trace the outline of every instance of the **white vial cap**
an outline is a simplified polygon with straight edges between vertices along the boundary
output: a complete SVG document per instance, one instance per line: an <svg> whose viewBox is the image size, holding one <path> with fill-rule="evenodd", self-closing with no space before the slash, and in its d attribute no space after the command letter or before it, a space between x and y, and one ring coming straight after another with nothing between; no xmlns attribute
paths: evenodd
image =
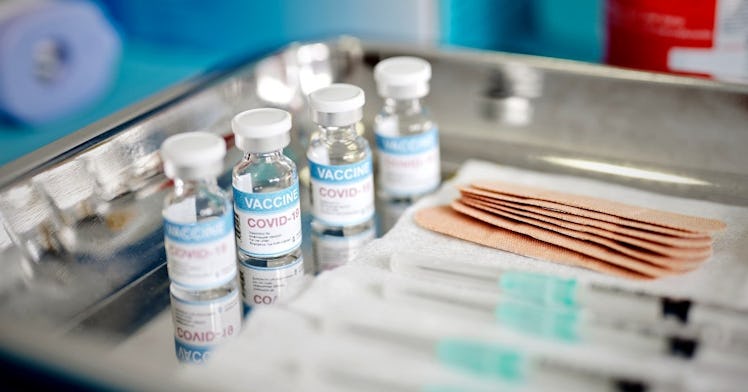
<svg viewBox="0 0 748 392"><path fill-rule="evenodd" d="M166 139L161 146L161 155L164 165L164 171L167 177L192 179L216 177L223 172L223 159L226 154L225 140L217 135L205 132L189 132L172 136Z"/></svg>
<svg viewBox="0 0 748 392"><path fill-rule="evenodd" d="M334 84L329 86L321 88L311 93L309 97L312 120L318 124L325 126L343 126L352 124L361 120L363 114L362 109L365 102L364 90L356 86L348 84Z"/></svg>
<svg viewBox="0 0 748 392"><path fill-rule="evenodd" d="M401 56L389 58L379 62L374 69L374 77L377 84L377 89L380 96L388 98L401 99L407 99L420 98L429 94L429 82L431 78L431 65L426 61L417 57Z"/></svg>
<svg viewBox="0 0 748 392"><path fill-rule="evenodd" d="M234 134L237 147L246 152L269 152L282 149L290 143L290 130L292 126L291 114L283 110L272 108L263 108L259 109L248 110L238 114L233 118L231 123Z"/></svg>

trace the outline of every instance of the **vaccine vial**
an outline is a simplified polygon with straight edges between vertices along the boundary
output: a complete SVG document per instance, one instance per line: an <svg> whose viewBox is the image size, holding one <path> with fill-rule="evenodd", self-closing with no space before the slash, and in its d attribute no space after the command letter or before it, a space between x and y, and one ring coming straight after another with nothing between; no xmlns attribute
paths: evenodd
<svg viewBox="0 0 748 392"><path fill-rule="evenodd" d="M231 281L237 275L235 241L233 230L233 210L232 205L222 190L218 187L216 177L223 172L223 159L226 153L225 141L220 137L206 132L193 132L176 135L168 138L160 148L166 176L173 179L173 190L166 197L163 211L165 244L169 277L174 284L189 290L209 290Z"/></svg>
<svg viewBox="0 0 748 392"><path fill-rule="evenodd" d="M235 213L235 229L238 248L240 280L246 310L256 305L270 305L280 297L294 291L303 278L304 270L303 260L300 248L302 236L299 183L296 164L283 154L283 148L290 144L291 116L287 111L271 108L262 108L243 112L235 116L232 123L236 144L246 154L233 170L233 190Z"/></svg>
<svg viewBox="0 0 748 392"><path fill-rule="evenodd" d="M182 363L195 364L202 364L209 360L210 354L217 346L238 335L241 329L242 317L242 309L238 286L235 278L228 282L210 290L191 290L172 283L170 287L172 322L173 320L176 358Z"/></svg>
<svg viewBox="0 0 748 392"><path fill-rule="evenodd" d="M429 92L429 83L431 76L431 65L421 58L403 56L385 59L375 66L374 73L378 94L384 98L384 106L375 119L375 135L378 154L378 191L382 200L411 202L419 197L435 190L440 185L440 162L438 128L421 101Z"/></svg>
<svg viewBox="0 0 748 392"><path fill-rule="evenodd" d="M321 88L310 94L310 106L312 119L318 126L312 135L307 153L311 178L312 227L315 233L337 236L346 236L355 235L370 230L374 225L373 219L375 210L374 203L373 174L371 151L366 140L358 132L365 98L363 90L358 87L347 84L334 84L327 87Z"/></svg>
<svg viewBox="0 0 748 392"><path fill-rule="evenodd" d="M198 364L205 362L214 348L223 341L238 334L241 327L242 314L238 288L232 205L218 186L215 178L223 172L223 159L226 153L226 146L222 138L209 133L194 132L172 136L163 143L161 151L165 174L174 181L173 190L167 195L163 211L165 244L168 273L172 282L170 287L176 356L180 362Z"/></svg>

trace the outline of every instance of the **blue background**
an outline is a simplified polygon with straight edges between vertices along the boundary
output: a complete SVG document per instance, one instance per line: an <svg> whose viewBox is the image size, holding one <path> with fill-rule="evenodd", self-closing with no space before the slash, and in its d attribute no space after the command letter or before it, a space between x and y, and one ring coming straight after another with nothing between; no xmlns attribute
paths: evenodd
<svg viewBox="0 0 748 392"><path fill-rule="evenodd" d="M322 39L344 33L368 39L460 46L542 55L596 62L600 60L602 36L602 0L451 0L367 1L321 0L312 2L299 0L269 1L137 0L97 0L98 4L118 30L123 42L123 54L111 91L95 104L54 122L35 127L0 121L0 166L178 82L200 73L212 65L228 58L264 53L293 41ZM407 18L419 16L419 28L431 26L431 34L408 30ZM390 26L384 25L385 17L377 18L376 14L402 15L406 23ZM423 15L422 9L433 9L433 14Z"/></svg>

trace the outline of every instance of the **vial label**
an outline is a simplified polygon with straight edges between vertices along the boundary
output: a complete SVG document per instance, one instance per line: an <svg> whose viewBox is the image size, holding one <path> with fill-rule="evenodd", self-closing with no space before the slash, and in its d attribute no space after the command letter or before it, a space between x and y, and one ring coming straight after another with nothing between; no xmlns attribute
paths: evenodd
<svg viewBox="0 0 748 392"><path fill-rule="evenodd" d="M165 218L164 223L165 245L167 260L167 266L170 279L178 285L189 288L200 289L213 286L230 280L236 271L235 240L233 230L233 216L232 207L228 205L223 215L203 221L192 223L177 223Z"/></svg>
<svg viewBox="0 0 748 392"><path fill-rule="evenodd" d="M303 280L304 270L303 258L299 257L296 261L290 264L278 267L258 267L250 265L244 262L239 262L239 268L240 284L245 304L250 307L260 305L270 305L274 303L285 295L293 294Z"/></svg>
<svg viewBox="0 0 748 392"><path fill-rule="evenodd" d="M224 341L236 335L240 332L242 317L238 290L234 290L226 296L212 301L189 301L180 299L172 295L171 299L176 355L178 360L185 363L200 364L209 359L210 353L215 347Z"/></svg>
<svg viewBox="0 0 748 392"><path fill-rule="evenodd" d="M440 182L440 163L438 129L435 127L430 130L420 134L407 136L385 136L376 132L376 143L378 148L379 168L380 172L379 185L386 193L396 196L408 196L430 192L436 189Z"/></svg>
<svg viewBox="0 0 748 392"><path fill-rule="evenodd" d="M236 234L240 251L255 257L273 257L286 254L299 247L302 241L301 217L298 181L292 186L282 191L266 193L246 193L234 187L235 218Z"/></svg>
<svg viewBox="0 0 748 392"><path fill-rule="evenodd" d="M329 226L350 226L362 223L372 218L374 211L374 198L371 154L367 154L366 158L358 163L332 166L316 163L310 159L309 163L311 174L312 204L314 218Z"/></svg>
<svg viewBox="0 0 748 392"><path fill-rule="evenodd" d="M346 237L327 235L314 235L314 242L315 259L317 266L317 274L327 270L331 270L346 264L353 260L359 253L362 248L375 238L375 230L372 228L363 232L353 236Z"/></svg>

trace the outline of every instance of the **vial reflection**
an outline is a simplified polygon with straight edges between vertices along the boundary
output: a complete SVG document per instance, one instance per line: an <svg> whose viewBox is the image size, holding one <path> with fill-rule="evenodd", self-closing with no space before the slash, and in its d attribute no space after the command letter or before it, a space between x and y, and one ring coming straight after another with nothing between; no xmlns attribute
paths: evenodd
<svg viewBox="0 0 748 392"><path fill-rule="evenodd" d="M312 237L315 262L315 269L317 273L333 269L348 263L356 258L362 248L375 238L376 232L373 225L366 230L351 236L343 236L314 232Z"/></svg>
<svg viewBox="0 0 748 392"><path fill-rule="evenodd" d="M211 353L221 344L239 334L242 321L242 311L239 291L234 277L231 281L213 290L196 291L182 288L172 283L170 287L171 299L171 310L174 329L175 353L178 361L187 364L202 364L209 360Z"/></svg>
<svg viewBox="0 0 748 392"><path fill-rule="evenodd" d="M393 228L407 208L414 204L415 199L402 199L387 201L382 201L377 207L378 215L380 219L381 233L385 233Z"/></svg>

